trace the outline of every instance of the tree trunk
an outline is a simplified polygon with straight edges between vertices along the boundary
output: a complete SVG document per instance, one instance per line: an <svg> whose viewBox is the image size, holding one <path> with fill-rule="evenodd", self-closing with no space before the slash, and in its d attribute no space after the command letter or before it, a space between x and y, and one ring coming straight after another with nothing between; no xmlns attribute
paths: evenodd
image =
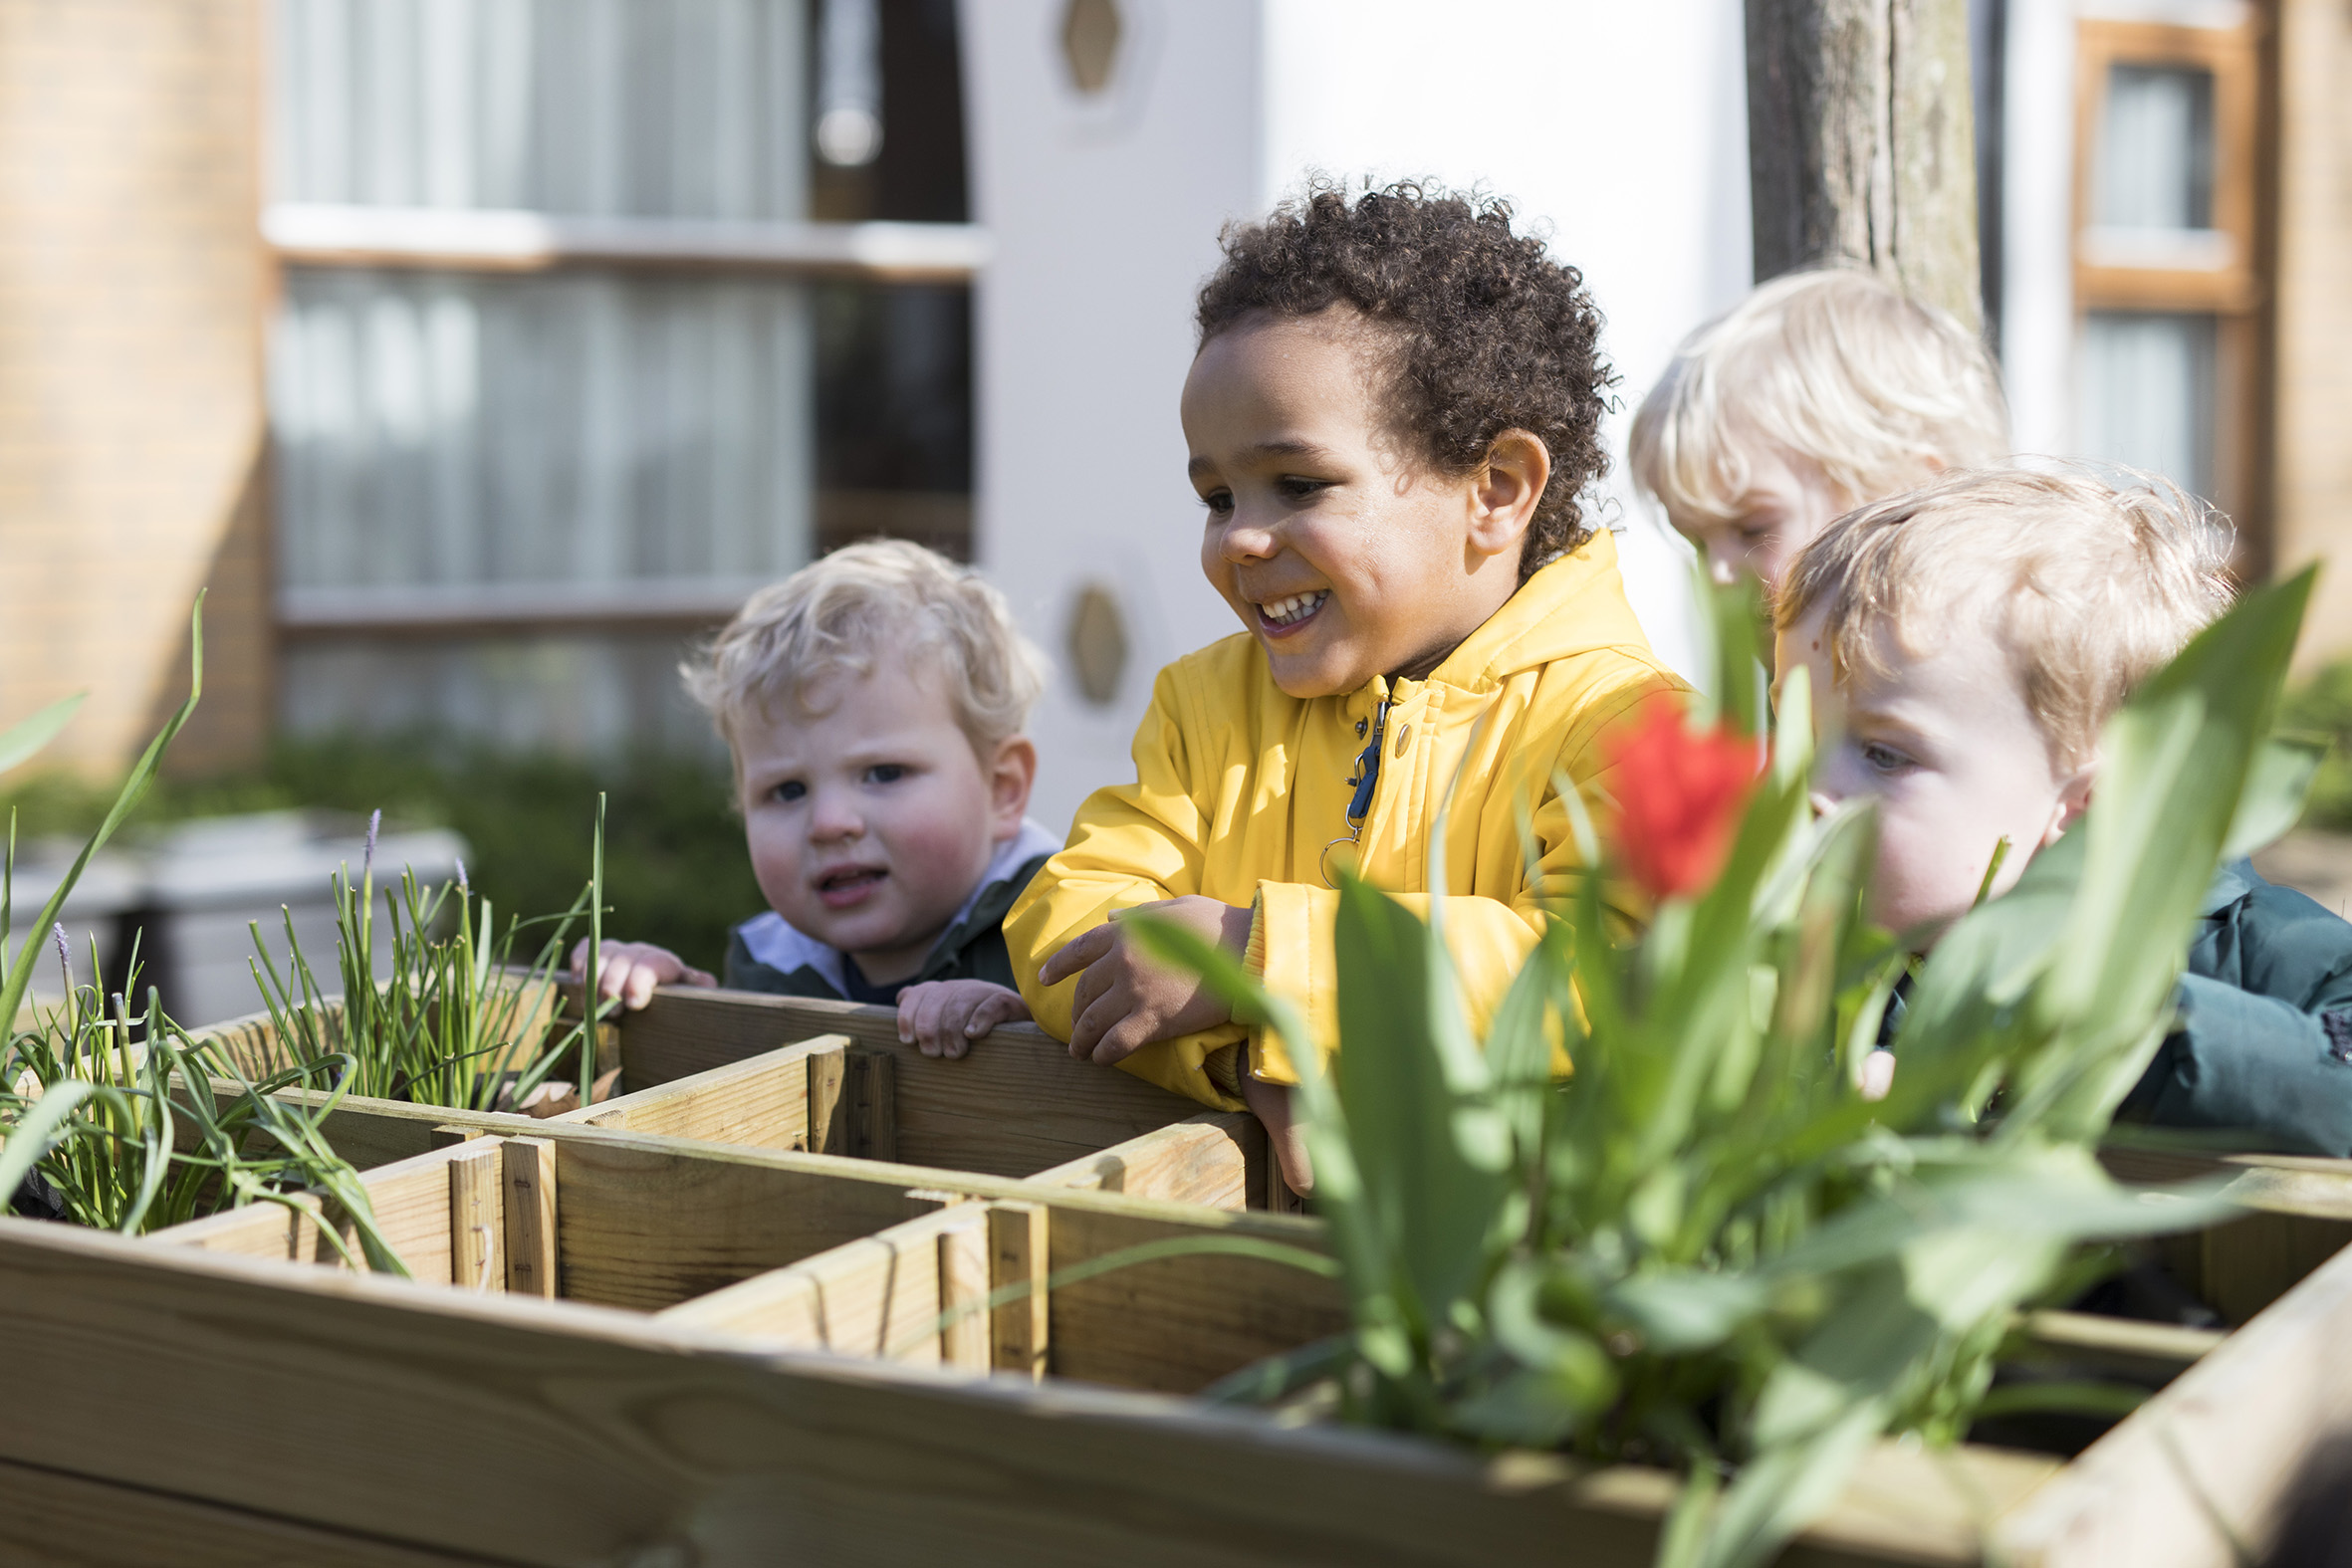
<svg viewBox="0 0 2352 1568"><path fill-rule="evenodd" d="M1982 327L1967 0L1745 0L1755 277L1761 281L1800 267L1843 260L1869 267L1912 296L1947 310L1974 331Z"/></svg>

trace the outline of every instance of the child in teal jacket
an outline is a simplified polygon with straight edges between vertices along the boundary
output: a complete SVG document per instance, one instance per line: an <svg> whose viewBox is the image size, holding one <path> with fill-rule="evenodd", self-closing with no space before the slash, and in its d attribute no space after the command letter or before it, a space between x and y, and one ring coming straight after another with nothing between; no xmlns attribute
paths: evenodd
<svg viewBox="0 0 2352 1568"><path fill-rule="evenodd" d="M1876 802L1879 843L1869 900L1874 918L1924 952L1975 902L1999 844L2008 845L1992 887L1999 894L2079 818L2096 789L2099 732L2139 681L2163 665L2230 602L2228 532L2203 507L2163 481L2139 477L2126 488L2078 473L1964 472L1840 518L1791 562L1775 604L1777 670L1808 669L1820 739L1817 804L1868 795ZM2218 874L2179 989L2179 1021L2118 1113L2123 1119L2223 1133L2238 1149L2352 1157L2352 925L2235 862ZM1894 1057L1875 1052L1863 1087L1881 1092Z"/></svg>

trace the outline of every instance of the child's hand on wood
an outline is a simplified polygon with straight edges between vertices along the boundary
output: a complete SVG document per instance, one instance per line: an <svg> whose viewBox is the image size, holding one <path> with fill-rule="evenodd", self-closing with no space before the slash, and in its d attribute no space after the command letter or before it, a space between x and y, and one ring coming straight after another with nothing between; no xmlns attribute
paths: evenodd
<svg viewBox="0 0 2352 1568"><path fill-rule="evenodd" d="M1147 960L1115 923L1124 916L1145 911L1183 925L1240 956L1247 953L1252 911L1196 895L1118 911L1110 921L1081 935L1053 955L1041 969L1041 981L1049 987L1076 974L1069 1047L1073 1056L1107 1065L1117 1062L1145 1044L1190 1033L1230 1021L1230 1007L1196 978L1167 970Z"/></svg>
<svg viewBox="0 0 2352 1568"><path fill-rule="evenodd" d="M924 1055L959 1058L966 1054L972 1040L1003 1023L1030 1019L1030 1010L1018 992L973 978L920 983L901 991L898 1002L898 1030L901 1041L916 1043Z"/></svg>
<svg viewBox="0 0 2352 1568"><path fill-rule="evenodd" d="M657 985L680 984L714 989L719 985L715 976L692 968L668 951L652 945L605 940L599 949L598 989L599 999L621 998L626 1010L644 1009ZM588 946L585 939L573 951L570 967L574 979L585 979Z"/></svg>

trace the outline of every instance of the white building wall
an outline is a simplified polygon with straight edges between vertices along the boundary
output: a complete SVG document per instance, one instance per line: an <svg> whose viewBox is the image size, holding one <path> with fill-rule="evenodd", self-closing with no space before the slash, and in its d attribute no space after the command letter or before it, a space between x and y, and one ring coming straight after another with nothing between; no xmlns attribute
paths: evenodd
<svg viewBox="0 0 2352 1568"><path fill-rule="evenodd" d="M1503 193L1584 274L1608 323L1605 345L1624 379L1611 431L1619 456L1631 412L1681 336L1747 288L1750 260L1740 0L1460 0L1441 8L1406 0L1119 0L1135 36L1109 91L1091 103L1069 88L1058 37L1061 0L964 0L975 218L991 231L996 252L978 290L979 559L1058 665L1073 595L1090 579L1110 587L1127 619L1130 658L1114 702L1097 708L1059 671L1034 727L1046 762L1034 809L1058 828L1090 788L1132 776L1126 749L1160 665L1236 626L1197 568L1200 511L1186 481L1176 401L1192 351L1190 306L1225 219L1257 215L1313 167L1344 176L1426 174ZM1636 606L1666 659L1691 667L1686 556L1632 495L1619 468L1602 503L1629 524L1622 543Z"/></svg>
<svg viewBox="0 0 2352 1568"><path fill-rule="evenodd" d="M2075 126L2075 0L2009 0L2004 106L2002 369L2015 450L2036 456L2065 456L2075 450L2075 322L2072 282L2073 179Z"/></svg>

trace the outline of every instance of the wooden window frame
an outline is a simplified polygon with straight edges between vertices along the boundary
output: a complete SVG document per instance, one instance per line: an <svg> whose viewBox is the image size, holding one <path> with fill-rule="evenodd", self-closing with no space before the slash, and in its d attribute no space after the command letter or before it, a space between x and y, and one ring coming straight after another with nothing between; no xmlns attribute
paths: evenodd
<svg viewBox="0 0 2352 1568"><path fill-rule="evenodd" d="M2274 156L2265 111L2265 85L2270 72L2271 8L2251 3L2241 23L2225 28L2088 18L2077 21L2073 273L2077 322L2105 312L2210 316L2216 321L2214 502L2239 525L2238 567L2250 576L2267 568L2266 472L2262 459L2268 428L2269 291L2269 164ZM2224 237L2228 254L2213 266L2134 265L2102 249L2094 219L2099 143L2111 68L2117 65L2200 68L2210 72L2214 81L2212 230Z"/></svg>
<svg viewBox="0 0 2352 1568"><path fill-rule="evenodd" d="M2090 308L2227 314L2252 311L2260 302L2256 234L2257 139L2260 79L2257 27L2250 24L2227 30L2162 24L2085 19L2078 24L2075 188L2075 279L2077 296ZM2124 266L2101 260L2087 242L2097 231L2092 220L2099 138L2111 66L2193 67L2211 72L2214 82L2214 168L2212 229L2227 237L2230 255L2217 267Z"/></svg>

